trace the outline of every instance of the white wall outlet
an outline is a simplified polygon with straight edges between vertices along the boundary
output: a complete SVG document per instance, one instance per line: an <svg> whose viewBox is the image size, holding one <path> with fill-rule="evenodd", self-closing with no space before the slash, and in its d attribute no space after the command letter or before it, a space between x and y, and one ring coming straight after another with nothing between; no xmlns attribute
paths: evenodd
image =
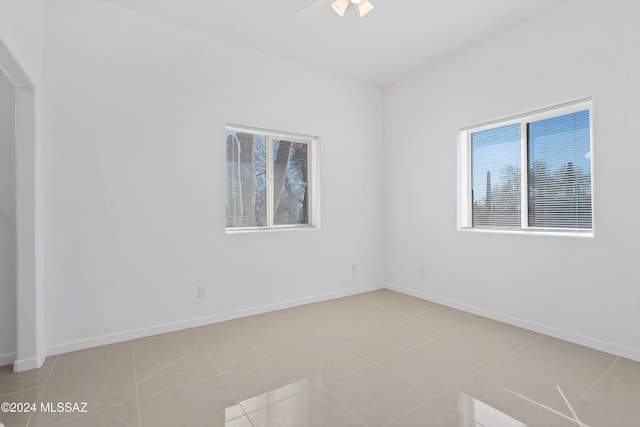
<svg viewBox="0 0 640 427"><path fill-rule="evenodd" d="M639 313L640 311L640 296L637 297L637 302L636 309Z"/></svg>
<svg viewBox="0 0 640 427"><path fill-rule="evenodd" d="M352 269L351 267L352 274L353 276L357 275L358 271L358 268L356 263L354 261L352 264Z"/></svg>
<svg viewBox="0 0 640 427"><path fill-rule="evenodd" d="M418 272L418 274L420 278L424 278L425 276L425 268L423 267L419 267Z"/></svg>
<svg viewBox="0 0 640 427"><path fill-rule="evenodd" d="M197 289L197 294L199 299L207 298L206 297L206 288L203 286L198 286Z"/></svg>

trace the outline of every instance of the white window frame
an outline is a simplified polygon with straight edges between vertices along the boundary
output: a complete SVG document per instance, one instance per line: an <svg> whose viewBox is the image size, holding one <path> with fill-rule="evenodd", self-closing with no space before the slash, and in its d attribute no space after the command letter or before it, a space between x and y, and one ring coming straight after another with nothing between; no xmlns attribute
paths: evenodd
<svg viewBox="0 0 640 427"><path fill-rule="evenodd" d="M457 199L458 203L457 230L462 231L501 233L520 233L540 235L549 235L587 237L593 237L595 228L595 206L593 136L593 99L589 97L554 106L462 128L458 131L458 172ZM528 173L521 173L528 170L528 152L526 127L528 123L584 110L589 110L590 142L591 191L592 211L592 227L588 229L556 228L528 227ZM521 221L520 228L481 228L472 226L472 208L471 137L473 133L489 129L511 125L520 122L521 182Z"/></svg>
<svg viewBox="0 0 640 427"><path fill-rule="evenodd" d="M307 173L308 209L307 216L308 220L306 224L284 224L278 225L273 223L275 213L273 203L273 168L266 167L267 178L266 195L266 226L254 227L225 227L225 232L231 234L235 233L280 231L289 230L309 230L318 229L320 222L319 199L319 159L318 137L287 132L278 131L242 125L227 123L225 131L241 132L264 136L266 140L267 160L273 158L273 140L285 140L290 142L306 144L308 148L307 153Z"/></svg>

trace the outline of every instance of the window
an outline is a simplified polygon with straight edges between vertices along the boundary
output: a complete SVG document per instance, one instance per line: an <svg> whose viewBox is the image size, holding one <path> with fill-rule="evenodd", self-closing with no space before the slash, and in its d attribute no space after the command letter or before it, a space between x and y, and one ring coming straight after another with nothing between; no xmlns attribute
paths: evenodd
<svg viewBox="0 0 640 427"><path fill-rule="evenodd" d="M465 129L460 132L460 177L459 222L460 228L577 232L592 234L593 228L591 106L591 100L584 100L580 102L493 123Z"/></svg>
<svg viewBox="0 0 640 427"><path fill-rule="evenodd" d="M226 189L226 230L242 230L303 227L314 225L313 210L314 205L313 172L315 138L232 126L228 126L226 132L226 166L227 170Z"/></svg>

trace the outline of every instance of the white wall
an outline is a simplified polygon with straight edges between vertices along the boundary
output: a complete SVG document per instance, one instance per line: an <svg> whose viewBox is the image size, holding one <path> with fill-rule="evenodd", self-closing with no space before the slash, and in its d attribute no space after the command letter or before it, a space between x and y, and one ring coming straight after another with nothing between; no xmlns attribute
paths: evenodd
<svg viewBox="0 0 640 427"><path fill-rule="evenodd" d="M42 364L46 355L44 347L44 322L43 243L42 220L43 216L42 195L42 151L43 137L42 128L43 92L44 0L0 0L0 65L16 86L15 103L16 236L16 297L17 301L16 312L16 345L17 355L13 368L18 371L35 368Z"/></svg>
<svg viewBox="0 0 640 427"><path fill-rule="evenodd" d="M640 39L640 3L628 1L575 1L561 6L499 36L460 53L385 90L385 199L386 279L390 285L412 293L640 360L640 286L637 273L639 230L635 223L640 205L636 187L640 181L640 145L634 135L640 114L640 57L636 54ZM594 115L595 239L456 232L456 146L458 128L579 98L593 95ZM419 278L419 267L426 267L426 278Z"/></svg>
<svg viewBox="0 0 640 427"><path fill-rule="evenodd" d="M97 1L71 0L48 3L46 18L47 45L45 50L46 116L45 180L46 184L46 337L50 354L305 301L350 293L381 284L383 277L382 218L382 93L379 89L256 52ZM322 224L320 230L225 235L225 126L226 122L320 136ZM198 284L208 287L208 298L198 300L195 296ZM358 276L351 276L351 261L358 263Z"/></svg>
<svg viewBox="0 0 640 427"><path fill-rule="evenodd" d="M15 150L14 146L15 134L15 86L8 78L5 73L0 70L0 366L13 362L16 355L16 237L15 210Z"/></svg>
<svg viewBox="0 0 640 427"><path fill-rule="evenodd" d="M44 0L0 0L0 37L16 56L16 60L28 76L33 85L37 85L37 89L40 89L44 72L43 67L43 45L44 23Z"/></svg>

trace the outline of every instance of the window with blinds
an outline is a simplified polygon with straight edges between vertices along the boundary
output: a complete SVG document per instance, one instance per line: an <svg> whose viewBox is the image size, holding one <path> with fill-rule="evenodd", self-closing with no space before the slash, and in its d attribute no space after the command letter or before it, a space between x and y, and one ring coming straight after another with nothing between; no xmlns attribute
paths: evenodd
<svg viewBox="0 0 640 427"><path fill-rule="evenodd" d="M528 185L528 227L554 228L592 229L591 163L590 110L583 110L577 112L527 123L528 159L529 180Z"/></svg>
<svg viewBox="0 0 640 427"><path fill-rule="evenodd" d="M593 233L591 100L584 100L579 102L462 130L460 141L460 184L459 221L461 228L495 229L537 231L565 231Z"/></svg>
<svg viewBox="0 0 640 427"><path fill-rule="evenodd" d="M520 157L520 124L510 125L471 133L472 198L473 227L520 227L521 218Z"/></svg>
<svg viewBox="0 0 640 427"><path fill-rule="evenodd" d="M245 230L313 226L313 212L312 169L315 138L232 126L228 126L226 132L226 230Z"/></svg>

